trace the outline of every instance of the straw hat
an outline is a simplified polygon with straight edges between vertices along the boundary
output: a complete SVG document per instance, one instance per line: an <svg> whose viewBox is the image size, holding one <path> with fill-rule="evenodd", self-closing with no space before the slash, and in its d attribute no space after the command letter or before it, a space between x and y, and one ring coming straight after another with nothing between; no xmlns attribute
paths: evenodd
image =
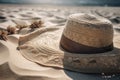
<svg viewBox="0 0 120 80"><path fill-rule="evenodd" d="M58 27L45 27L38 30L29 34L25 35L20 37L19 42L19 50L22 55L27 59L34 62L44 66L59 68L62 68L70 70L79 72L94 73L103 73L101 72L108 73L113 73L120 72L120 65L119 60L120 62L120 47L119 43L120 39L120 36L115 35L113 41L113 29L112 25L110 21L102 17L96 16L89 14L80 13L78 14L74 14L69 17L65 27L56 28Z"/></svg>

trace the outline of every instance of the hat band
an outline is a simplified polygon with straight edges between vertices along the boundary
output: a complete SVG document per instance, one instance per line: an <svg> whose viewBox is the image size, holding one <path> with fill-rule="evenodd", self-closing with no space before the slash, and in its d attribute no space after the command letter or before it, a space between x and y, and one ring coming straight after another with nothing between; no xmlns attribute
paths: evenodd
<svg viewBox="0 0 120 80"><path fill-rule="evenodd" d="M60 43L61 47L67 51L72 53L76 53L85 54L83 53L88 54L93 53L91 54L96 53L102 53L113 50L113 43L108 46L104 47L96 48L98 47L93 47L81 44L73 41L69 39L63 35L62 36Z"/></svg>

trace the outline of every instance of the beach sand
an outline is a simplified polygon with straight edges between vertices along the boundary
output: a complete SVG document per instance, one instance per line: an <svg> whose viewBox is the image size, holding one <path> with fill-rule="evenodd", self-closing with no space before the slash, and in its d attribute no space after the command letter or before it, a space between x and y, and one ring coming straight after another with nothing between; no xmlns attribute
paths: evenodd
<svg viewBox="0 0 120 80"><path fill-rule="evenodd" d="M48 27L62 27L64 26L69 15L75 13L90 13L104 17L112 21L114 30L114 35L119 35L120 31L120 7L106 7L108 6L102 7L98 7L82 6L78 7L74 6L57 6L39 5L26 5L18 4L20 5L14 4L15 5L5 4L0 4L0 29L2 29L6 30L8 26L12 26L14 27L17 25L29 25L34 21L42 20L44 22L43 26ZM29 29L24 29L20 31L19 34L9 35L7 41L0 40L0 80L120 80L119 74L116 74L104 75L104 73L98 74L86 74L65 70L42 66L28 60L23 57L17 50L19 36L24 35L30 33Z"/></svg>

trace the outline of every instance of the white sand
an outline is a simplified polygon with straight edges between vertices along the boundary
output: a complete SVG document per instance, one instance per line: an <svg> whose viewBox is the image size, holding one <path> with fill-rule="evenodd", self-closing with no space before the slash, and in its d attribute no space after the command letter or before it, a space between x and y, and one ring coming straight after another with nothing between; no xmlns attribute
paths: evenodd
<svg viewBox="0 0 120 80"><path fill-rule="evenodd" d="M74 72L69 71L60 69L57 69L49 67L44 67L35 63L32 62L24 58L17 50L18 43L18 39L20 35L16 34L17 35L10 35L8 39L10 40L6 41L8 42L0 40L0 80L91 80L120 80L120 79L119 75L115 75L105 76L93 74L85 74ZM49 27L53 26L57 27L61 27L64 26L68 16L71 14L76 13L83 12L87 13L91 13L95 15L99 15L107 18L113 22L114 26L115 34L118 34L120 31L120 8L118 7L67 7L49 6L41 6L35 5L37 6L25 5L0 5L0 28L4 28L5 29L10 25L14 26L19 24L24 25L28 25L33 21L42 19L44 22L44 26ZM20 32L22 35L28 33L28 30L23 30Z"/></svg>

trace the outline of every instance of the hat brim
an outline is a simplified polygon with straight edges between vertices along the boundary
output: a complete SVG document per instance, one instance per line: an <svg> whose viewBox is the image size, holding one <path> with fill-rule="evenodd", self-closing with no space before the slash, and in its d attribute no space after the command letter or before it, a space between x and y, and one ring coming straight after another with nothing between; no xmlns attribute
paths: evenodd
<svg viewBox="0 0 120 80"><path fill-rule="evenodd" d="M31 33L24 36L20 37L19 41L19 45L20 53L27 59L31 61L35 62L44 66L46 66L58 68L62 68L70 70L79 72L92 73L103 73L101 72L108 73L119 73L120 71L120 62L119 64L120 58L120 46L119 41L120 43L120 37L119 35L115 35L113 40L114 48L113 50L108 52L95 54L93 53L89 54L85 54L79 53L81 54L72 53L68 52L61 48L59 43L64 27L58 28L50 27L52 28L48 28L44 27L46 28L41 28L41 29Z"/></svg>

